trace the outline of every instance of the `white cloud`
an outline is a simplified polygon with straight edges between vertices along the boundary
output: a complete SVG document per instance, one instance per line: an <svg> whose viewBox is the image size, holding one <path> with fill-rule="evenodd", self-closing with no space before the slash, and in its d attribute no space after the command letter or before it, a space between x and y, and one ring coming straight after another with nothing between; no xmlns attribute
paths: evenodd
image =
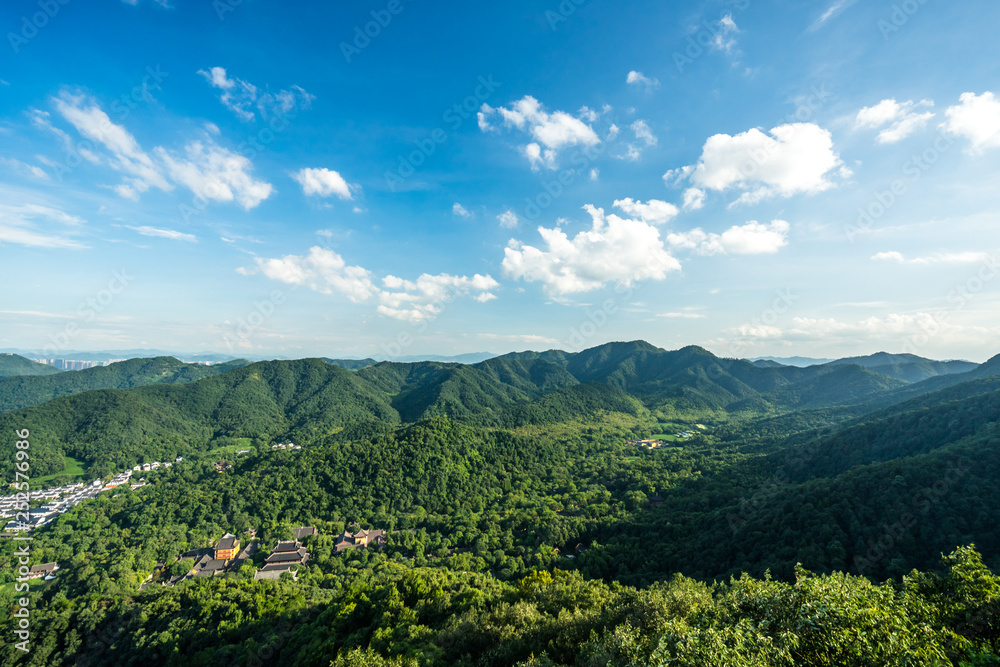
<svg viewBox="0 0 1000 667"><path fill-rule="evenodd" d="M718 28L714 33L709 44L710 49L728 54L732 54L735 51L737 44L734 34L738 34L740 31L731 15L725 15L718 23Z"/></svg>
<svg viewBox="0 0 1000 667"><path fill-rule="evenodd" d="M432 319L441 313L445 304L457 297L475 294L474 300L484 303L497 297L489 291L499 287L499 283L491 277L477 274L472 277L443 274L435 275L423 274L415 281L404 280L391 275L384 278L383 283L387 290L382 290L379 296L380 304L377 309L380 314L397 319L416 322Z"/></svg>
<svg viewBox="0 0 1000 667"><path fill-rule="evenodd" d="M489 333L474 334L480 338L495 341L515 342L519 343L532 344L557 345L561 342L557 339L532 334L520 335L508 335Z"/></svg>
<svg viewBox="0 0 1000 667"><path fill-rule="evenodd" d="M153 0L156 4L164 8L171 9L173 8L169 1L170 0ZM133 6L137 6L139 1L140 0L122 0L123 3Z"/></svg>
<svg viewBox="0 0 1000 667"><path fill-rule="evenodd" d="M48 206L26 204L28 205L10 206L0 205L0 247L4 244L15 244L32 247L49 248L85 248L85 245L72 238L66 232L75 233L74 227L82 225L84 221L78 217ZM52 223L59 224L61 228L52 229Z"/></svg>
<svg viewBox="0 0 1000 667"><path fill-rule="evenodd" d="M857 2L857 0L836 0L810 27L810 31L815 31L822 27L825 23L838 15L846 9Z"/></svg>
<svg viewBox="0 0 1000 667"><path fill-rule="evenodd" d="M876 105L864 108L859 111L856 118L856 127L874 129L883 128L876 139L879 143L888 144L895 143L925 127L927 123L935 114L931 112L918 113L915 109L935 106L932 100L923 100L919 102L908 101L900 103L893 99L885 99Z"/></svg>
<svg viewBox="0 0 1000 667"><path fill-rule="evenodd" d="M111 166L117 170L127 174L126 183L133 191L146 192L151 186L167 192L173 189L147 153L143 151L133 136L123 127L114 123L94 100L65 92L58 98L54 98L55 107L65 119L74 126L81 135L104 146L113 155Z"/></svg>
<svg viewBox="0 0 1000 667"><path fill-rule="evenodd" d="M935 345L954 346L981 344L986 340L995 339L998 331L979 326L965 326L928 312L920 312L912 314L901 314L893 313L880 317L874 316L860 321L846 322L831 318L821 319L817 318L795 317L787 327L781 328L763 325L754 326L746 325L732 331L741 338L802 343L848 344L853 347L876 347L892 352L907 349L913 340L926 339L932 331Z"/></svg>
<svg viewBox="0 0 1000 667"><path fill-rule="evenodd" d="M703 319L707 317L706 315L700 313L684 312L667 312L658 314L657 317L672 319Z"/></svg>
<svg viewBox="0 0 1000 667"><path fill-rule="evenodd" d="M687 232L668 234L667 241L673 247L694 251L699 254L707 255L724 254L733 255L774 254L787 244L787 237L790 227L788 222L781 220L774 220L768 226L755 221L751 221L741 226L734 226L721 234L707 233L699 228Z"/></svg>
<svg viewBox="0 0 1000 667"><path fill-rule="evenodd" d="M303 168L291 176L301 185L304 195L313 196L328 197L334 195L345 200L352 200L353 196L351 188L339 172L324 168Z"/></svg>
<svg viewBox="0 0 1000 667"><path fill-rule="evenodd" d="M255 207L272 193L272 185L255 179L249 174L253 166L249 159L220 146L205 132L205 141L192 141L186 145L183 156L158 146L153 150L154 160L125 128L114 123L93 99L65 92L53 101L58 111L83 136L104 147L111 155L106 161L114 169L126 174L124 182L112 187L122 197L134 200L152 187L165 191L174 190L172 181L185 186L198 197L215 201L235 201L246 209ZM68 135L53 126L44 112L35 112L32 119L36 125L69 139ZM100 155L92 154L87 159L94 163L104 162Z"/></svg>
<svg viewBox="0 0 1000 667"><path fill-rule="evenodd" d="M469 211L460 203L456 202L453 206L452 211L454 215L468 219L474 218L474 213Z"/></svg>
<svg viewBox="0 0 1000 667"><path fill-rule="evenodd" d="M289 255L279 259L256 258L256 267L252 269L239 269L240 273L247 275L259 272L267 277L287 284L300 285L324 294L342 294L354 302L362 302L374 295L377 291L369 271L359 266L348 266L342 257L335 252L314 246L306 256Z"/></svg>
<svg viewBox="0 0 1000 667"><path fill-rule="evenodd" d="M556 159L558 151L572 146L593 146L600 143L600 139L589 124L563 111L548 113L534 97L526 96L508 108L502 107L495 109L483 106L479 122L481 130L486 131L490 128L488 119L495 115L499 116L507 128L513 128L528 133L533 140L521 149L529 159L534 170L543 165L550 169L557 169Z"/></svg>
<svg viewBox="0 0 1000 667"><path fill-rule="evenodd" d="M130 226L126 226L144 236L156 237L189 242L197 242L197 237L191 234L183 233L175 230L151 227L152 226L140 226L136 227Z"/></svg>
<svg viewBox="0 0 1000 667"><path fill-rule="evenodd" d="M378 286L371 272L360 266L350 266L337 252L313 246L306 256L289 255L279 259L256 258L256 266L236 270L243 275L262 274L271 279L288 284L300 285L324 294L342 294L355 303L365 303L375 298L378 302L377 312L387 317L414 322L431 319L442 312L444 305L456 297L471 295L479 302L486 302L496 297L490 291L500 286L492 277L477 274L471 277L445 274L433 275L423 274L415 282L389 275L381 279L382 287Z"/></svg>
<svg viewBox="0 0 1000 667"><path fill-rule="evenodd" d="M735 203L754 203L772 196L790 197L797 194L813 194L835 187L827 177L829 173L843 164L839 156L834 150L830 132L812 123L792 123L773 128L768 136L756 128L737 135L716 134L705 142L699 164L668 171L664 176L665 183L676 184L687 181L700 189L721 191L734 187L745 191Z"/></svg>
<svg viewBox="0 0 1000 667"><path fill-rule="evenodd" d="M703 208L707 194L701 189L692 187L685 190L683 197L683 207L685 211L694 211Z"/></svg>
<svg viewBox="0 0 1000 667"><path fill-rule="evenodd" d="M484 132L493 131L495 128L490 124L488 119L490 115L494 113L495 110L489 104L484 103L477 114L477 119L480 130Z"/></svg>
<svg viewBox="0 0 1000 667"><path fill-rule="evenodd" d="M621 210L627 215L638 219L644 222L656 225L664 224L677 216L679 212L675 205L659 200L650 200L645 204L640 201L633 201L630 197L622 200L616 200L612 206Z"/></svg>
<svg viewBox="0 0 1000 667"><path fill-rule="evenodd" d="M49 175L40 167L36 165L32 165L13 158L6 158L0 157L0 164L4 164L18 172L42 180L49 180Z"/></svg>
<svg viewBox="0 0 1000 667"><path fill-rule="evenodd" d="M519 223L519 218L513 210L508 210L496 217L499 222L501 227L505 229L513 229L517 227Z"/></svg>
<svg viewBox="0 0 1000 667"><path fill-rule="evenodd" d="M657 228L639 220L623 219L615 215L605 216L604 211L589 205L585 207L593 219L591 230L579 232L572 240L562 229L538 227L538 231L545 245L542 249L512 239L506 249L502 266L507 275L530 282L542 282L546 292L555 297L598 289L609 283L626 285L643 280L663 280L669 272L681 269L679 262L665 250Z"/></svg>
<svg viewBox="0 0 1000 667"><path fill-rule="evenodd" d="M250 175L253 165L246 157L210 142L193 141L187 145L183 156L169 152L160 146L155 152L165 165L173 180L186 186L197 196L209 200L224 202L235 201L246 210L252 209L268 198L273 191L273 186L263 181L256 180Z"/></svg>
<svg viewBox="0 0 1000 667"><path fill-rule="evenodd" d="M981 264L991 261L992 257L989 253L983 252L938 253L927 256L907 259L903 254L897 251L889 251L875 254L871 259L878 261L893 261L904 264L926 265L939 264Z"/></svg>
<svg viewBox="0 0 1000 667"><path fill-rule="evenodd" d="M593 168L590 172L590 179L591 181L595 181L599 180L600 173L599 169L595 168Z"/></svg>
<svg viewBox="0 0 1000 667"><path fill-rule="evenodd" d="M266 93L260 95L256 86L241 79L228 77L225 67L212 67L209 71L203 70L198 71L213 87L221 90L220 101L242 120L249 121L255 118L255 106L264 121L274 114L285 115L299 108L308 110L315 97L300 87L293 85L290 90L280 90L277 94Z"/></svg>
<svg viewBox="0 0 1000 667"><path fill-rule="evenodd" d="M630 85L643 86L648 90L659 87L660 83L657 79L646 76L642 73L634 70L629 72L626 79L626 83Z"/></svg>
<svg viewBox="0 0 1000 667"><path fill-rule="evenodd" d="M947 120L940 126L943 130L951 134L964 137L971 142L970 153L981 153L987 149L1000 147L1000 102L991 91L978 96L972 92L963 93L960 97L960 104L947 109L945 113Z"/></svg>
<svg viewBox="0 0 1000 667"><path fill-rule="evenodd" d="M648 146L653 146L657 145L658 141L657 137L653 134L645 120L636 120L630 127L635 134L637 139L641 140Z"/></svg>

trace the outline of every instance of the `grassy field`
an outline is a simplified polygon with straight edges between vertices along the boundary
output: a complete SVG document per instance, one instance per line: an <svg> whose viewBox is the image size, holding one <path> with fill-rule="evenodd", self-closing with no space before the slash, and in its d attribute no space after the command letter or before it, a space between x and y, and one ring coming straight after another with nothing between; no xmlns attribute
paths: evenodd
<svg viewBox="0 0 1000 667"><path fill-rule="evenodd" d="M251 454L257 453L252 444L252 440L248 438L238 438L238 444L225 446L211 449L207 453L210 457L229 456L235 456L237 451L249 449Z"/></svg>
<svg viewBox="0 0 1000 667"><path fill-rule="evenodd" d="M65 468L60 472L45 476L31 479L32 486L39 484L50 482L58 477L66 476L73 477L85 476L86 472L86 465L85 463L70 456L64 456Z"/></svg>
<svg viewBox="0 0 1000 667"><path fill-rule="evenodd" d="M689 439L687 439L678 437L674 434L661 433L659 434L655 434L651 436L651 439L664 441L667 442L683 442Z"/></svg>

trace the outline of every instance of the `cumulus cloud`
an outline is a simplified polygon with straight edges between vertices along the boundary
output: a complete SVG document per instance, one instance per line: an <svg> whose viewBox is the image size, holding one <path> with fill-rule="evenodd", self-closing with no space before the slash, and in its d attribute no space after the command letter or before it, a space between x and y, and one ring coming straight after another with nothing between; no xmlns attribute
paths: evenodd
<svg viewBox="0 0 1000 667"><path fill-rule="evenodd" d="M305 256L289 255L282 258L255 258L256 266L237 269L243 275L261 274L273 280L292 285L300 285L323 294L340 294L355 303L365 303L375 299L378 303L377 312L393 319L416 322L437 317L447 302L460 296L473 295L477 301L484 302L496 297L490 292L500 285L492 277L477 274L471 277L445 274L434 275L424 274L412 282L389 274L377 282L370 271L360 266L350 266L337 252L314 246Z"/></svg>
<svg viewBox="0 0 1000 667"><path fill-rule="evenodd" d="M951 134L963 137L970 142L970 153L981 153L988 149L1000 147L1000 102L992 92L987 91L980 96L970 92L960 95L960 104L948 108L945 113L947 120L941 125L941 129Z"/></svg>
<svg viewBox="0 0 1000 667"><path fill-rule="evenodd" d="M501 227L505 229L513 229L517 227L519 223L519 218L513 210L508 210L496 217L499 222Z"/></svg>
<svg viewBox="0 0 1000 667"><path fill-rule="evenodd" d="M626 83L630 85L641 86L648 90L659 87L660 83L657 79L646 76L642 73L634 70L629 72L626 79Z"/></svg>
<svg viewBox="0 0 1000 667"><path fill-rule="evenodd" d="M544 244L541 248L525 244L515 238L509 242L502 265L506 274L516 279L541 283L548 294L555 297L594 290L611 283L626 285L643 280L663 280L669 272L679 270L681 265L664 247L657 228L640 220L624 219L612 214L606 216L603 210L589 205L585 207L592 218L591 228L570 238L562 229L539 227L538 232Z"/></svg>
<svg viewBox="0 0 1000 667"><path fill-rule="evenodd" d="M365 301L377 292L369 271L359 266L349 266L339 254L317 246L310 249L309 255L304 256L288 255L282 258L256 258L256 268L250 269L244 268L237 270L244 275L260 272L267 277L287 284L300 285L324 294L342 294L352 301L358 303Z"/></svg>
<svg viewBox="0 0 1000 667"><path fill-rule="evenodd" d="M640 201L633 201L630 197L622 200L616 200L612 206L621 210L627 215L651 224L658 225L668 222L679 214L679 210L672 204L658 200L650 200L644 204Z"/></svg>
<svg viewBox="0 0 1000 667"><path fill-rule="evenodd" d="M664 179L669 186L687 182L697 188L718 191L735 188L745 191L735 203L755 203L769 197L790 197L797 194L813 194L832 188L834 184L828 177L832 171L844 165L839 156L833 149L832 137L829 131L810 123L792 123L773 128L768 135L755 128L737 135L717 134L706 140L699 163L666 172Z"/></svg>
<svg viewBox="0 0 1000 667"><path fill-rule="evenodd" d="M188 144L182 154L172 153L161 147L156 148L156 154L164 164L172 179L190 189L196 196L206 200L237 203L246 210L253 209L272 194L273 185L253 178L250 174L252 163L244 156L210 142L195 141Z"/></svg>
<svg viewBox="0 0 1000 667"><path fill-rule="evenodd" d="M455 202L453 206L452 211L454 215L468 219L474 218L474 213L470 212L460 203Z"/></svg>
<svg viewBox="0 0 1000 667"><path fill-rule="evenodd" d="M703 208L707 194L701 189L692 187L685 190L683 197L683 207L685 211L694 211Z"/></svg>
<svg viewBox="0 0 1000 667"><path fill-rule="evenodd" d="M989 262L992 258L989 253L983 252L937 253L922 257L907 258L901 253L897 251L888 251L874 254L871 259L878 261L892 261L903 264L925 265L940 264L973 264Z"/></svg>
<svg viewBox="0 0 1000 667"><path fill-rule="evenodd" d="M397 319L416 322L432 319L440 314L445 304L456 297L475 294L474 299L480 302L487 302L497 297L489 291L498 287L499 283L491 277L478 274L471 277L445 274L433 275L423 274L415 281L404 280L390 275L382 280L386 290L382 290L379 295L380 304L377 309L380 314Z"/></svg>
<svg viewBox="0 0 1000 667"><path fill-rule="evenodd" d="M894 99L886 99L871 107L865 107L858 112L856 119L856 128L881 129L876 139L878 143L889 144L898 142L917 131L924 128L928 122L936 115L930 111L919 113L916 109L934 107L934 102L930 100L898 102Z"/></svg>
<svg viewBox="0 0 1000 667"><path fill-rule="evenodd" d="M304 168L292 175L293 179L300 184L306 196L330 197L335 195L343 200L353 200L352 189L339 172L325 168Z"/></svg>
<svg viewBox="0 0 1000 667"><path fill-rule="evenodd" d="M255 109L265 121L272 115L285 115L297 109L309 109L315 96L310 94L299 86L292 86L290 90L281 90L276 94L266 93L260 94L257 87L247 81L229 77L225 68L213 67L208 70L197 71L214 87L221 90L220 100L224 106L234 112L241 120L250 121L256 117Z"/></svg>
<svg viewBox="0 0 1000 667"><path fill-rule="evenodd" d="M588 123L563 111L547 112L533 96L526 96L520 100L512 104L510 108L500 107L495 109L484 104L480 112L479 123L481 130L486 131L490 128L489 119L497 116L508 129L515 129L526 133L533 139L521 149L528 158L533 169L538 170L543 166L549 169L557 169L556 157L559 151L566 148L576 146L594 146L600 143L599 137Z"/></svg>
<svg viewBox="0 0 1000 667"><path fill-rule="evenodd" d="M741 226L733 226L721 234L707 233L699 228L687 232L667 234L667 242L675 248L690 250L703 255L725 254L732 255L774 254L787 244L787 238L790 227L788 222L781 220L775 220L766 225L755 221L751 221Z"/></svg>

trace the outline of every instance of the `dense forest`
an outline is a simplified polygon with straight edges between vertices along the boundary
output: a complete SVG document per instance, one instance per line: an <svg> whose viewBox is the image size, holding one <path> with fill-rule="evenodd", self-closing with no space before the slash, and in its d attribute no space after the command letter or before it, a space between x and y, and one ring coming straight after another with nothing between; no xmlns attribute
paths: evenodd
<svg viewBox="0 0 1000 667"><path fill-rule="evenodd" d="M23 654L4 641L4 665L240 664L725 665L999 665L1000 535L994 521L1000 502L1000 364L941 363L905 355L884 355L805 368L720 359L697 347L670 352L639 342L608 345L574 354L557 351L513 354L472 365L431 362L340 365L328 359L240 364L201 376L164 359L134 363L110 385L61 385L54 400L0 413L8 478L16 429L31 429L31 476L61 471L65 455L84 461L87 481L148 461L185 459L155 473L142 488L118 487L80 504L32 534L31 562L59 562L55 579L32 581L32 653ZM225 532L260 541L261 551L236 572L164 586L161 571L190 567L179 555L215 543ZM316 526L318 534L304 539L310 561L279 581L254 581L253 573L276 541L290 538L294 526ZM358 527L386 529L386 547L337 552L335 536ZM17 561L11 539L0 547L0 600L11 609ZM6 616L1 632L12 638L16 619ZM658 447L629 445L636 437L657 440ZM271 447L286 440L299 444L298 450Z"/></svg>

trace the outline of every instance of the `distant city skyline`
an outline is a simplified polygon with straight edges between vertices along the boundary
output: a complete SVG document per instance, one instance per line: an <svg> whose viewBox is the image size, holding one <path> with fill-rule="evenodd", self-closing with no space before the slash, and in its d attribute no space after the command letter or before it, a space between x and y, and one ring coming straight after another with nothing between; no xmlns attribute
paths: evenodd
<svg viewBox="0 0 1000 667"><path fill-rule="evenodd" d="M1000 352L1000 187L1000 53L994 36L1000 5L982 0L959 3L705 0L694 3L511 2L486 6L384 2L354 4L193 3L179 0L55 4L42 22L37 2L0 5L5 38L0 57L0 251L7 278L0 290L0 348L34 350L46 358L66 358L70 350L156 349L262 358L406 356L587 348L611 341L645 340L667 350L697 344L722 357L848 357L883 351L982 362Z"/></svg>

